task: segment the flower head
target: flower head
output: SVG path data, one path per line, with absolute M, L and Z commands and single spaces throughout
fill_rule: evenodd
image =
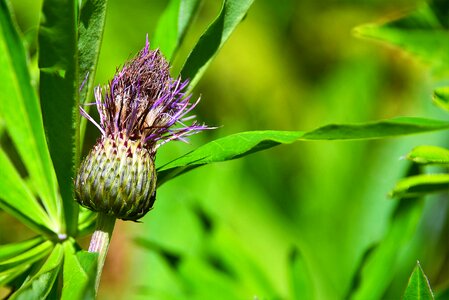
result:
M 197 104 L 199 99 L 194 103 L 190 102 L 191 94 L 186 94 L 185 90 L 188 84 L 188 80 L 183 81 L 179 78 L 175 79 L 171 77 L 169 72 L 170 66 L 158 49 L 153 51 L 149 49 L 148 38 L 145 46 L 136 57 L 124 65 L 121 69 L 117 71 L 113 79 L 104 87 L 98 86 L 95 90 L 95 96 L 96 106 L 100 116 L 100 126 L 81 108 L 81 113 L 98 127 L 104 136 L 116 136 L 121 134 L 127 139 L 135 141 L 139 140 L 145 148 L 154 153 L 159 146 L 171 140 L 184 140 L 185 137 L 196 133 L 207 128 L 207 126 L 196 123 L 187 126 L 184 122 L 190 120 L 192 116 L 186 117 Z
M 170 76 L 168 63 L 158 50 L 149 50 L 148 38 L 144 49 L 134 58 L 117 71 L 113 79 L 104 87 L 98 86 L 95 90 L 95 103 L 100 116 L 100 125 L 80 107 L 81 114 L 100 129 L 102 136 L 81 164 L 75 182 L 75 192 L 77 201 L 82 205 L 91 209 L 126 220 L 137 220 L 147 213 L 152 207 L 155 200 L 156 180 L 156 171 L 154 163 L 154 157 L 159 146 L 171 140 L 184 140 L 188 136 L 208 128 L 195 122 L 189 126 L 184 123 L 193 118 L 187 116 L 200 100 L 190 103 L 191 95 L 184 92 L 189 82 L 180 78 L 175 79 Z

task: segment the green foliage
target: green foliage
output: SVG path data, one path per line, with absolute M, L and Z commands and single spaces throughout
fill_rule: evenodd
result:
M 54 246 L 54 247 L 51 253 L 45 262 L 42 266 L 36 273 L 31 275 L 16 292 L 12 295 L 11 299 L 46 299 L 49 295 L 52 289 L 53 289 L 53 285 L 56 279 L 63 260 L 63 250 L 62 245 L 58 244 Z
M 43 2 L 42 15 L 38 38 L 39 48 L 39 56 L 40 80 L 39 91 L 42 110 L 49 148 L 57 178 L 62 201 L 58 211 L 63 211 L 66 226 L 63 230 L 72 235 L 76 229 L 78 209 L 73 200 L 73 178 L 75 173 L 74 166 L 75 157 L 79 157 L 79 138 L 77 131 L 79 124 L 78 110 L 79 98 L 77 78 L 79 70 L 78 63 L 77 42 L 78 38 L 76 26 L 77 20 L 77 1 L 57 1 L 47 0 Z
M 415 300 L 434 299 L 434 298 L 429 282 L 420 265 L 418 261 L 417 264 L 411 276 L 410 277 L 408 285 L 403 297 L 404 300 Z
M 219 14 L 213 23 L 206 30 L 189 55 L 181 71 L 181 77 L 190 79 L 189 89 L 192 89 L 197 83 L 215 56 L 230 36 L 237 26 L 243 19 L 254 0 L 224 0 L 223 5 Z
M 72 243 L 66 243 L 63 244 L 65 257 L 63 267 L 63 286 L 61 299 L 95 299 L 95 278 L 97 259 L 97 254 L 84 251 L 77 251 Z
M 414 148 L 411 152 L 406 155 L 407 159 L 419 164 L 428 165 L 432 164 L 441 165 L 445 165 L 449 163 L 449 151 L 445 148 L 435 146 L 421 145 L 423 146 L 418 146 Z
M 79 58 L 79 78 L 76 86 L 80 88 L 79 95 L 80 103 L 83 104 L 87 102 L 93 90 L 96 71 L 103 34 L 103 29 L 105 24 L 107 0 L 97 0 L 95 1 L 83 1 L 82 4 L 79 15 L 78 28 L 78 43 L 77 47 Z M 79 131 L 79 148 L 82 149 L 84 138 L 87 119 L 83 118 L 80 123 L 79 128 L 74 128 Z M 78 166 L 78 161 L 80 157 L 79 152 L 75 157 L 75 166 Z M 78 114 L 75 114 L 75 120 L 79 118 Z M 88 112 L 88 107 L 85 108 Z
M 363 124 L 347 124 L 341 125 L 337 124 L 329 125 L 307 132 L 267 131 L 244 132 L 228 136 L 211 142 L 198 148 L 191 152 L 184 155 L 165 165 L 158 168 L 158 184 L 160 185 L 168 180 L 195 168 L 202 165 L 239 158 L 246 155 L 282 144 L 288 144 L 295 141 L 326 140 L 353 140 L 383 138 L 445 129 L 449 128 L 449 123 L 444 121 L 434 120 L 419 118 L 404 117 Z
M 28 241 L 2 246 L 1 252 L 2 255 L 0 259 L 0 282 L 4 284 L 9 282 L 28 269 L 35 263 L 47 255 L 51 250 L 52 246 L 51 242 L 47 241 L 44 242 L 42 238 L 38 238 Z
M 449 65 L 449 43 L 447 37 L 447 29 L 449 28 L 446 20 L 440 14 L 445 14 L 449 10 L 448 5 L 439 7 L 436 3 L 439 1 L 434 1 L 434 4 L 423 3 L 404 17 L 393 20 L 384 24 L 374 24 L 364 25 L 355 29 L 355 33 L 363 37 L 374 38 L 392 44 L 401 48 L 420 58 L 425 62 L 430 64 L 434 72 L 434 75 L 439 78 L 448 76 L 447 66 Z
M 262 298 L 327 299 L 331 296 L 353 299 L 380 299 L 389 295 L 398 295 L 394 289 L 402 286 L 395 278 L 403 279 L 404 249 L 410 249 L 425 210 L 421 197 L 433 192 L 448 190 L 449 174 L 422 174 L 416 170 L 416 163 L 424 168 L 429 165 L 448 166 L 449 150 L 434 146 L 417 146 L 405 157 L 415 164 L 405 178 L 399 181 L 391 194 L 399 201 L 380 204 L 375 184 L 369 190 L 364 180 L 374 170 L 383 171 L 374 176 L 396 179 L 398 174 L 391 174 L 387 159 L 368 156 L 370 148 L 360 142 L 342 145 L 339 151 L 327 142 L 311 155 L 311 162 L 299 173 L 289 160 L 301 155 L 286 156 L 286 167 L 292 173 L 282 177 L 271 170 L 272 166 L 262 159 L 253 164 L 249 158 L 241 174 L 234 172 L 211 189 L 204 186 L 209 174 L 181 189 L 164 190 L 173 201 L 165 201 L 151 220 L 151 240 L 146 235 L 137 243 L 145 249 L 145 255 L 153 255 L 150 267 L 139 255 L 134 277 L 145 273 L 141 280 L 145 287 L 152 287 L 148 295 L 161 299 L 238 299 L 253 296 Z M 35 88 L 33 70 L 27 51 L 31 47 L 18 32 L 6 1 L 0 1 L 0 104 L 0 208 L 30 228 L 38 237 L 0 247 L 0 284 L 12 288 L 11 299 L 95 299 L 96 255 L 82 250 L 76 239 L 91 232 L 96 215 L 77 206 L 73 198 L 73 178 L 80 159 L 86 120 L 80 121 L 78 106 L 91 101 L 106 18 L 107 0 L 65 1 L 44 0 L 37 41 L 38 47 L 39 82 Z M 449 129 L 449 122 L 431 118 L 397 117 L 378 121 L 344 124 L 338 122 L 309 131 L 261 130 L 236 133 L 214 139 L 195 149 L 171 159 L 157 169 L 159 186 L 198 167 L 236 159 L 281 145 L 302 142 L 382 139 Z M 355 29 L 358 35 L 388 42 L 413 54 L 430 64 L 436 79 L 443 82 L 449 74 L 448 7 L 438 0 L 421 6 L 402 18 L 383 24 L 364 25 Z M 224 0 L 214 19 L 193 46 L 181 70 L 181 77 L 190 79 L 189 92 L 196 86 L 228 39 L 245 17 L 254 1 Z M 151 39 L 152 48 L 159 47 L 169 60 L 180 57 L 182 48 L 205 0 L 170 0 L 163 12 Z M 378 84 L 379 73 L 369 66 L 359 68 L 357 62 L 335 75 L 331 83 L 319 89 L 325 99 L 336 97 L 336 109 L 346 114 L 339 101 L 358 89 L 354 82 L 372 81 Z M 434 299 L 427 280 L 418 263 L 410 279 L 403 299 Z M 280 199 L 295 193 L 290 187 L 308 191 L 317 198 L 310 201 L 276 203 L 268 197 L 274 184 L 282 187 Z M 439 83 L 434 93 L 434 103 L 448 111 L 448 90 Z M 201 190 L 201 198 L 208 198 L 208 204 L 183 203 L 184 195 L 194 195 L 194 190 Z M 365 104 L 359 94 L 354 92 L 353 112 L 361 112 Z M 276 57 L 264 58 L 263 74 L 269 74 L 269 64 Z M 282 77 L 278 82 L 290 92 L 295 89 Z M 375 103 L 377 99 L 370 91 L 366 102 Z M 390 155 L 404 149 L 396 146 L 388 149 Z M 160 275 L 148 280 L 148 268 Z M 272 7 L 272 19 L 282 5 Z M 267 190 L 263 193 L 254 189 L 255 184 Z M 214 178 L 223 178 L 224 167 Z M 172 224 L 173 220 L 180 220 L 181 228 Z M 260 93 L 253 106 L 263 100 Z M 339 176 L 340 169 L 351 175 Z M 367 77 L 355 78 L 358 71 Z M 341 86 L 350 86 L 349 90 L 340 90 Z M 335 185 L 345 191 L 338 194 Z M 299 184 L 287 185 L 296 179 Z M 138 285 L 132 282 L 132 288 L 139 289 Z M 214 172 L 213 165 L 206 170 Z M 225 190 L 230 199 L 224 199 Z
M 10 136 L 27 170 L 31 187 L 35 189 L 49 215 L 52 223 L 50 228 L 57 231 L 57 226 L 62 217 L 57 207 L 57 185 L 54 170 L 51 164 L 50 156 L 46 144 L 39 106 L 39 102 L 35 91 L 31 85 L 25 53 L 22 43 L 16 31 L 5 2 L 3 0 L 0 4 L 1 14 L 0 19 L 2 23 L 0 41 L 1 52 L 0 61 L 1 67 L 1 86 L 0 111 L 6 130 Z M 9 173 L 3 176 L 14 176 Z M 3 185 L 2 193 L 6 192 Z
M 301 255 L 299 251 L 296 249 L 291 252 L 289 264 L 292 294 L 292 299 L 314 299 L 313 295 L 312 284 L 310 277 L 310 273 L 307 269 L 304 259 Z
M 441 88 L 437 88 L 434 90 L 433 101 L 435 104 L 446 111 L 449 111 L 449 87 L 439 87 Z
M 46 233 L 54 227 L 50 218 L 45 212 L 26 184 L 22 179 L 4 152 L 0 149 L 0 165 L 2 169 L 2 173 L 0 174 L 1 202 L 1 206 L 3 210 L 7 211 L 38 232 L 44 234 Z
M 423 174 L 405 178 L 398 182 L 395 187 L 391 193 L 391 197 L 417 197 L 422 196 L 428 193 L 437 192 L 449 189 L 449 174 Z
M 398 205 L 390 218 L 386 233 L 379 245 L 368 250 L 367 256 L 360 270 L 358 286 L 354 289 L 351 299 L 365 299 L 370 298 L 377 299 L 381 299 L 388 285 L 393 279 L 394 275 L 397 274 L 399 267 L 397 263 L 401 253 L 396 250 L 407 246 L 414 235 L 417 229 L 423 210 L 423 202 L 419 199 L 400 199 Z

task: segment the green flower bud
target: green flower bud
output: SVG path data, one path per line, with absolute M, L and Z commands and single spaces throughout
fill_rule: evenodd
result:
M 120 135 L 115 137 L 110 136 L 101 138 L 81 164 L 75 183 L 76 200 L 82 205 L 94 211 L 104 213 L 125 220 L 137 220 L 146 214 L 152 207 L 155 199 L 156 181 L 156 174 L 153 156 L 139 141 L 126 140 Z

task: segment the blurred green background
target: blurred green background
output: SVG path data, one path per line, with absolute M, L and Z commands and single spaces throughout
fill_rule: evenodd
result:
M 99 298 L 106 299 L 399 299 L 415 264 L 419 259 L 435 290 L 445 289 L 449 282 L 446 238 L 449 233 L 447 195 L 440 195 L 412 204 L 389 199 L 387 195 L 397 180 L 406 174 L 409 164 L 400 158 L 418 144 L 448 145 L 445 134 L 427 134 L 393 140 L 358 142 L 311 142 L 282 146 L 238 160 L 203 167 L 166 184 L 159 189 L 155 208 L 140 223 L 118 222 L 105 268 Z M 425 66 L 396 49 L 356 38 L 351 33 L 354 26 L 394 16 L 411 8 L 418 1 L 400 0 L 302 0 L 257 0 L 242 23 L 219 54 L 193 93 L 202 100 L 196 110 L 198 120 L 219 128 L 192 137 L 190 144 L 171 143 L 159 149 L 157 161 L 160 165 L 211 140 L 241 131 L 264 129 L 289 130 L 308 130 L 328 123 L 359 122 L 404 115 L 445 118 L 431 103 L 431 81 Z M 146 33 L 150 36 L 167 1 L 109 1 L 106 25 L 96 81 L 105 84 L 118 67 L 143 47 Z M 14 0 L 16 19 L 29 43 L 30 55 L 35 54 L 35 40 L 40 7 L 39 0 Z M 197 39 L 219 10 L 221 1 L 206 1 L 172 69 L 175 75 Z M 1 243 L 27 236 L 26 231 L 1 212 L 0 226 L 8 226 L 15 234 L 0 234 Z M 87 134 L 86 150 L 94 143 L 100 132 L 91 125 Z

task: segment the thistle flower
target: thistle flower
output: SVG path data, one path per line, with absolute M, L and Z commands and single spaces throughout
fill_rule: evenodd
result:
M 158 50 L 149 50 L 148 38 L 145 46 L 135 58 L 125 64 L 121 69 L 116 71 L 114 78 L 104 87 L 99 86 L 95 88 L 95 102 L 100 118 L 100 125 L 80 107 L 81 114 L 95 125 L 103 134 L 94 147 L 81 164 L 75 182 L 76 199 L 82 205 L 94 211 L 101 212 L 125 220 L 136 220 L 144 216 L 152 207 L 155 199 L 156 181 L 156 173 L 154 161 L 157 149 L 163 144 L 173 140 L 185 141 L 186 137 L 209 127 L 195 123 L 186 126 L 185 121 L 191 120 L 194 116 L 186 117 L 200 100 L 190 103 L 191 95 L 185 92 L 189 80 L 174 79 L 170 76 L 168 63 Z

